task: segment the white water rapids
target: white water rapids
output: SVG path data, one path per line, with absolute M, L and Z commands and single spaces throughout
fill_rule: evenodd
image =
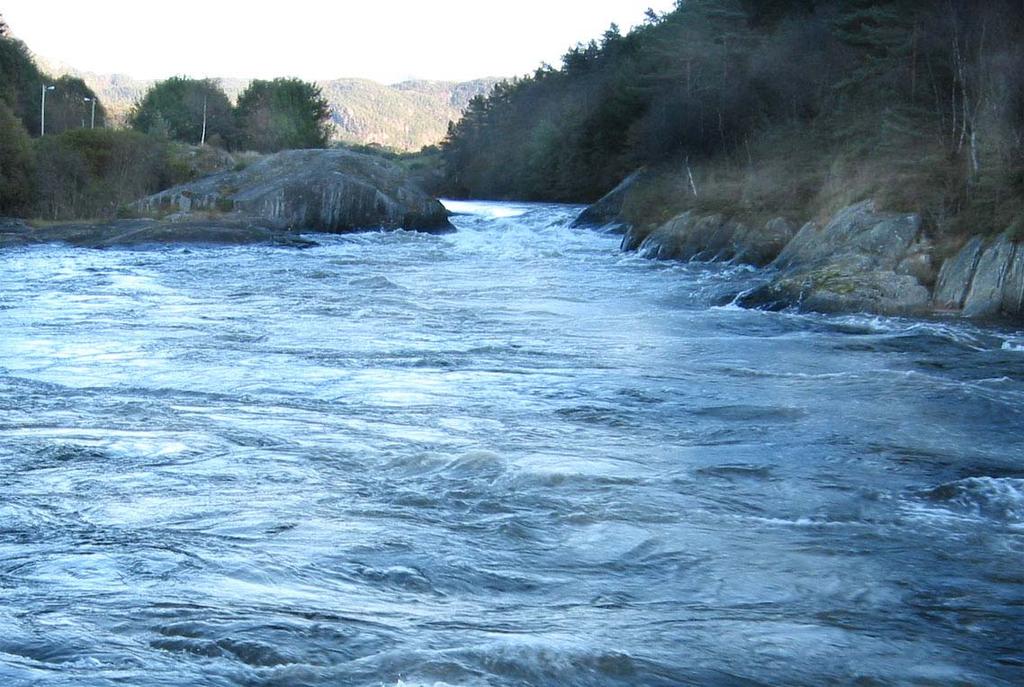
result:
M 1024 359 L 1022 334 L 955 323 L 746 311 L 721 304 L 762 277 L 743 268 L 651 262 L 617 252 L 617 237 L 567 228 L 578 207 L 455 203 L 457 233 L 443 237 L 401 232 L 315 237 L 321 246 L 307 250 L 261 247 L 86 251 L 51 245 L 6 251 L 0 263 L 0 685 L 496 685 L 1010 685 L 1024 683 Z

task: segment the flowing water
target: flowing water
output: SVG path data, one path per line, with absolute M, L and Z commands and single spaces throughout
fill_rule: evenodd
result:
M 267 247 L 85 251 L 50 245 L 9 251 L 0 256 L 0 685 L 61 685 L 1012 685 L 1024 680 L 1024 334 L 956 323 L 754 312 L 715 304 L 763 278 L 746 269 L 651 262 L 617 252 L 617 237 L 567 228 L 576 207 L 456 203 L 458 233 L 442 237 L 401 232 L 319 237 L 320 247 L 302 251 Z

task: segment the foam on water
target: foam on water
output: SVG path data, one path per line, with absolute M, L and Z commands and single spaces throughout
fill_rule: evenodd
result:
M 918 494 L 919 499 L 933 508 L 942 510 L 949 513 L 993 521 L 998 523 L 1013 524 L 1024 524 L 1024 479 L 1010 478 L 973 477 L 967 479 L 955 481 Z
M 578 210 L 570 206 L 452 202 L 457 233 L 439 236 L 402 232 L 317 237 L 318 246 L 302 252 L 264 247 L 87 251 L 42 245 L 6 253 L 0 287 L 0 683 L 6 685 L 447 685 L 1018 684 L 1024 659 L 1020 647 L 1024 403 L 1019 334 L 958 322 L 749 311 L 725 304 L 766 277 L 746 267 L 650 261 L 618 252 L 618 236 L 569 228 Z

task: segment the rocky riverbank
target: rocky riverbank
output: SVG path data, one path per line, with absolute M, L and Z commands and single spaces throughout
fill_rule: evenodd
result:
M 825 223 L 809 222 L 799 230 L 783 218 L 773 219 L 762 225 L 754 225 L 719 214 L 685 212 L 661 225 L 629 226 L 621 212 L 631 190 L 643 181 L 637 173 L 581 215 L 576 226 L 601 226 L 624 232 L 622 250 L 635 251 L 652 259 L 724 261 L 769 268 L 772 276 L 769 282 L 755 291 L 738 295 L 737 302 L 747 307 L 778 309 L 793 307 L 828 313 L 863 312 L 892 315 L 960 314 L 976 318 L 1024 318 L 1024 244 L 1014 243 L 1008 231 L 994 238 L 974 237 L 956 254 L 943 260 L 927 233 L 921 215 L 881 212 L 872 200 L 845 207 Z
M 228 219 L 258 223 L 276 229 L 328 232 L 342 232 L 373 228 L 431 231 L 450 231 L 449 214 L 440 202 L 420 189 L 400 167 L 383 158 L 338 149 L 334 150 L 291 150 L 270 156 L 242 170 L 224 172 L 164 191 L 139 201 L 136 206 L 140 213 L 166 217 L 173 220 L 217 213 Z
M 220 246 L 261 244 L 301 248 L 316 246 L 315 242 L 295 233 L 238 220 L 222 219 L 207 221 L 186 221 L 170 222 L 151 219 L 134 219 L 94 223 L 69 223 L 37 227 L 15 220 L 0 221 L 0 248 L 51 243 L 62 243 L 76 247 L 91 248 L 136 247 L 150 245 L 174 245 L 178 244 Z
M 246 168 L 217 173 L 137 201 L 133 208 L 138 218 L 101 222 L 75 222 L 34 226 L 21 220 L 0 219 L 0 247 L 59 242 L 81 247 L 98 248 L 155 244 L 224 245 L 263 244 L 302 247 L 317 245 L 300 233 L 393 229 L 439 232 L 453 231 L 448 212 L 439 201 L 423 192 L 400 167 L 382 158 L 341 150 L 294 150 L 270 156 Z

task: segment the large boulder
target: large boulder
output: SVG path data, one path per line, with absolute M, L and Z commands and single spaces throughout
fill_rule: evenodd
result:
M 777 273 L 769 283 L 740 297 L 739 303 L 751 307 L 785 308 L 794 306 L 821 312 L 868 312 L 884 314 L 905 314 L 922 313 L 930 310 L 931 247 L 923 234 L 921 217 L 914 214 L 893 214 L 879 212 L 873 202 L 867 201 L 841 210 L 823 229 L 811 222 L 804 226 L 772 264 Z
M 643 256 L 658 259 L 712 261 L 729 261 L 763 267 L 777 257 L 795 233 L 794 227 L 782 218 L 772 220 L 763 227 L 754 227 L 739 223 L 718 214 L 700 215 L 689 210 L 648 233 L 633 229 L 628 232 L 623 242 L 623 249 L 637 249 Z
M 212 217 L 252 222 L 274 228 L 301 231 L 339 232 L 375 228 L 433 231 L 451 230 L 447 212 L 441 203 L 425 193 L 394 163 L 378 157 L 339 149 L 285 151 L 268 157 L 242 170 L 224 172 L 173 188 L 138 201 L 137 208 L 144 213 L 167 215 L 186 221 Z
M 954 256 L 946 261 L 940 273 L 933 301 L 938 308 L 957 311 L 968 317 L 983 318 L 1002 316 L 1021 317 L 1024 313 L 1024 246 L 1013 242 L 1008 233 L 1004 233 L 987 242 L 979 237 L 973 238 Z
M 577 217 L 572 226 L 576 228 L 584 227 L 599 228 L 605 228 L 609 230 L 623 232 L 628 228 L 625 220 L 622 216 L 623 207 L 627 197 L 644 178 L 646 174 L 644 170 L 639 170 L 630 175 L 611 191 L 595 203 L 589 206 Z
M 804 269 L 841 262 L 862 264 L 868 270 L 895 271 L 901 261 L 907 258 L 913 245 L 921 238 L 922 224 L 921 216 L 914 214 L 891 214 L 878 212 L 873 201 L 866 201 L 843 209 L 821 230 L 813 223 L 806 224 L 775 260 L 774 266 L 781 270 Z

